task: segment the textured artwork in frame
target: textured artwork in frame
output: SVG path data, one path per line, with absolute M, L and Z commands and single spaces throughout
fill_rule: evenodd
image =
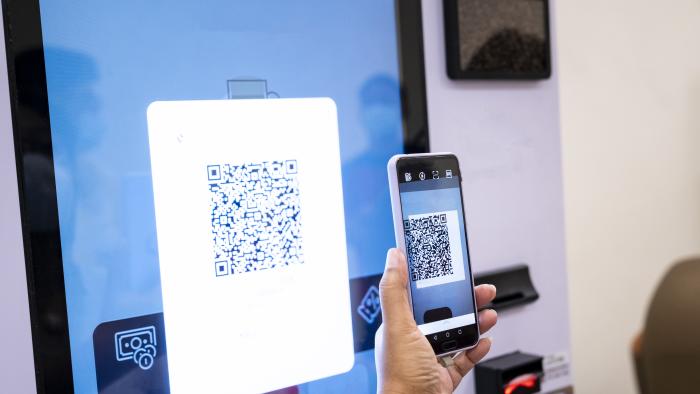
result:
M 520 79 L 529 80 L 550 78 L 551 71 L 549 16 L 549 7 L 548 0 L 444 0 L 445 36 L 448 77 L 452 79 Z

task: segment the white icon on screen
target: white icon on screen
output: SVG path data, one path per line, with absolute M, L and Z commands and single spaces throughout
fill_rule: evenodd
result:
M 155 327 L 153 326 L 149 326 L 129 330 L 121 331 L 114 334 L 116 351 L 116 361 L 132 360 L 143 370 L 148 370 L 153 366 L 157 352 L 156 345 L 157 345 Z
M 361 304 L 357 307 L 357 311 L 360 316 L 369 324 L 373 324 L 374 322 L 381 312 L 379 294 L 379 289 L 375 286 L 371 286 L 367 291 L 362 299 Z
M 406 182 L 410 182 L 412 180 L 412 176 L 411 173 L 407 172 L 406 174 L 405 172 L 405 180 Z
M 425 180 L 425 173 L 421 171 L 419 174 L 420 181 L 421 180 Z
M 433 179 L 438 179 L 439 177 L 439 171 L 435 170 L 433 172 L 432 170 L 432 175 Z
M 452 170 L 446 170 L 446 178 L 452 178 Z

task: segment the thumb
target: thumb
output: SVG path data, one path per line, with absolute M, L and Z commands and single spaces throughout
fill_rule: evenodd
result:
M 415 321 L 409 304 L 409 300 L 407 291 L 408 277 L 408 269 L 405 255 L 399 250 L 394 248 L 388 251 L 385 270 L 379 285 L 381 307 L 383 323 L 388 329 L 398 326 L 406 326 L 411 327 L 415 326 Z

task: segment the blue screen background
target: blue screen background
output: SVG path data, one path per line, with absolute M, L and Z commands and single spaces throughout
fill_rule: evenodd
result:
M 248 1 L 136 1 L 106 2 L 41 0 L 40 4 L 45 56 L 73 370 L 76 392 L 97 392 L 91 333 L 99 323 L 162 311 L 154 213 L 147 138 L 146 107 L 154 100 L 227 99 L 227 79 L 262 79 L 281 97 L 331 97 L 338 106 L 350 278 L 382 272 L 386 250 L 394 244 L 385 164 L 390 156 L 403 150 L 394 9 L 393 0 L 360 0 L 340 2 L 309 0 L 294 2 L 280 0 Z M 373 392 L 377 389 L 372 350 L 356 354 L 356 365 L 349 373 L 300 386 L 300 392 Z

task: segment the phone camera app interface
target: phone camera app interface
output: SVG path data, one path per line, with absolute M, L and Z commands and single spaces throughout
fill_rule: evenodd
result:
M 400 178 L 399 190 L 401 201 L 405 243 L 409 267 L 410 284 L 414 316 L 419 328 L 425 336 L 470 325 L 475 323 L 475 315 L 471 277 L 469 267 L 469 259 L 459 176 L 456 168 L 418 168 L 414 171 L 403 169 L 399 172 Z

